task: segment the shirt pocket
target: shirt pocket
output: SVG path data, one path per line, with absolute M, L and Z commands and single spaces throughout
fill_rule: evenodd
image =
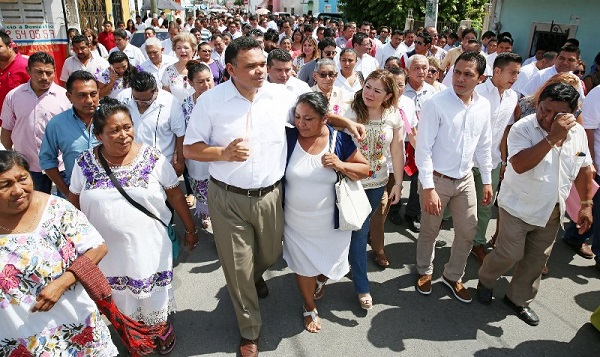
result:
M 566 155 L 566 157 L 562 160 L 561 165 L 562 169 L 570 180 L 575 180 L 585 160 L 585 156 L 573 155 Z

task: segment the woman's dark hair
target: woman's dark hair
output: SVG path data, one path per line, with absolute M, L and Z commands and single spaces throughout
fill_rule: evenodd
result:
M 29 172 L 29 164 L 24 156 L 19 152 L 11 150 L 0 150 L 0 173 L 3 173 L 11 169 L 15 166 L 21 167 Z
M 296 105 L 303 103 L 308 105 L 312 107 L 322 118 L 327 114 L 329 110 L 328 106 L 329 106 L 327 98 L 320 92 L 308 92 L 299 96 Z M 294 110 L 295 113 L 295 107 Z
M 211 69 L 204 63 L 200 61 L 196 60 L 191 60 L 186 63 L 186 68 L 188 72 L 187 77 L 190 81 L 193 81 L 196 74 L 207 71 L 207 72 L 212 73 Z
M 108 97 L 105 97 L 100 101 L 99 106 L 94 114 L 92 124 L 93 122 L 93 132 L 96 136 L 103 132 L 104 128 L 109 117 L 119 112 L 125 113 L 129 118 L 133 125 L 130 112 L 127 106 L 116 99 Z
M 138 69 L 136 67 L 132 66 L 127 55 L 123 52 L 119 51 L 115 51 L 108 56 L 108 61 L 111 65 L 125 61 L 127 62 L 127 68 L 123 75 L 123 87 L 125 88 L 129 87 L 130 79 L 134 74 L 138 73 Z
M 577 109 L 580 95 L 576 89 L 572 85 L 565 83 L 560 82 L 551 84 L 545 87 L 539 95 L 538 104 L 545 100 L 548 100 L 558 102 L 564 102 L 568 104 L 571 111 L 575 111 Z

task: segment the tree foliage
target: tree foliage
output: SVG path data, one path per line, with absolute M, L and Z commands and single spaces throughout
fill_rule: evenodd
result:
M 413 18 L 417 21 L 423 21 L 425 17 L 426 0 L 345 0 L 344 4 L 340 4 L 342 10 L 347 18 L 357 22 L 368 21 L 373 22 L 376 26 L 389 25 L 395 28 L 403 29 L 408 13 L 409 9 L 413 8 Z M 480 24 L 484 14 L 484 5 L 490 0 L 439 0 L 438 11 L 438 21 L 459 23 L 462 19 L 472 19 L 474 24 Z

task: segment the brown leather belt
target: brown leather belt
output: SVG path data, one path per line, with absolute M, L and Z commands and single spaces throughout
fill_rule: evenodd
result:
M 278 181 L 272 185 L 265 187 L 257 189 L 245 189 L 230 185 L 227 184 L 216 179 L 211 176 L 210 180 L 218 186 L 230 192 L 243 195 L 249 197 L 261 197 L 274 190 L 279 184 L 282 180 L 278 180 Z
M 433 171 L 433 175 L 441 178 L 444 178 L 452 180 L 461 180 L 459 179 L 442 174 L 436 171 Z

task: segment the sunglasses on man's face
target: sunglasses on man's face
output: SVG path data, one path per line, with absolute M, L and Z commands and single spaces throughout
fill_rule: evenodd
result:
M 337 73 L 333 72 L 325 72 L 321 73 L 318 73 L 318 76 L 323 79 L 328 78 L 326 77 L 335 78 L 337 75 Z
M 335 56 L 337 52 L 338 51 L 333 50 L 335 51 L 324 51 L 323 53 L 327 56 Z
M 573 74 L 577 75 L 581 75 L 585 73 L 585 71 L 583 70 L 577 70 L 573 71 Z

